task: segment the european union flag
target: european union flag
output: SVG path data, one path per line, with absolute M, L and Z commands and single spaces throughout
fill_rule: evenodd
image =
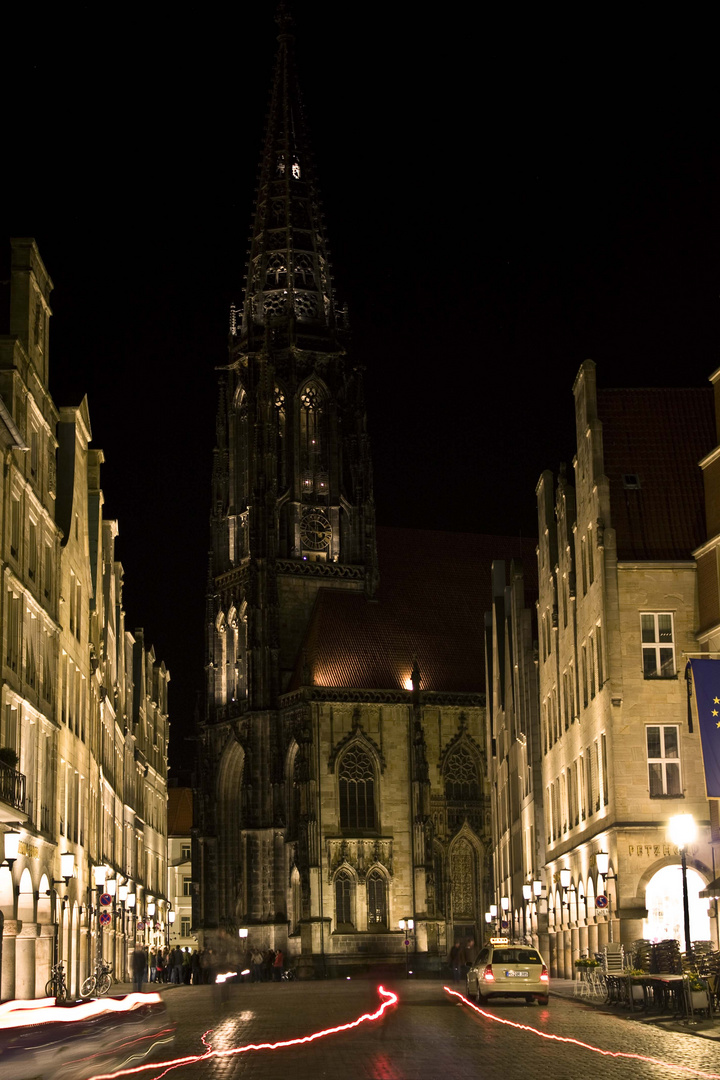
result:
M 705 774 L 707 794 L 708 798 L 720 798 L 720 660 L 712 659 L 692 659 L 687 663 L 691 669 L 695 692 Z

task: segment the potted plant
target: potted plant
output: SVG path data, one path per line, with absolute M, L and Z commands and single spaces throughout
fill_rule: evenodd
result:
M 708 1010 L 708 994 L 706 982 L 696 973 L 693 972 L 688 975 L 687 985 L 693 1012 L 700 1011 Z
M 0 763 L 4 764 L 13 769 L 17 769 L 18 760 L 18 756 L 15 750 L 10 747 L 0 747 Z
M 630 995 L 634 1001 L 640 1001 L 644 1000 L 644 988 L 642 984 L 633 980 L 647 975 L 647 972 L 638 968 L 629 968 L 625 970 L 625 974 L 629 981 L 630 991 Z

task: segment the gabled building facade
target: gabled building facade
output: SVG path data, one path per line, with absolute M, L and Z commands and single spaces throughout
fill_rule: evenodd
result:
M 498 911 L 489 928 L 508 933 L 516 940 L 532 941 L 544 956 L 547 952 L 547 896 L 537 890 L 537 882 L 544 884 L 545 840 L 543 818 L 541 733 L 539 711 L 535 560 L 511 560 L 509 568 L 502 559 L 492 563 L 492 610 L 485 615 L 486 637 L 487 726 L 487 756 L 492 809 L 493 901 Z
M 538 484 L 539 681 L 551 972 L 572 978 L 573 960 L 613 939 L 627 944 L 641 937 L 682 937 L 682 894 L 679 850 L 668 841 L 668 818 L 677 813 L 692 813 L 701 829 L 688 857 L 696 938 L 712 936 L 706 909 L 697 897 L 711 877 L 710 825 L 697 727 L 689 731 L 684 670 L 686 657 L 697 649 L 698 604 L 696 550 L 704 535 L 703 498 L 698 463 L 715 441 L 710 393 L 696 390 L 598 390 L 593 362 L 581 366 L 574 388 L 577 449 L 572 485 L 562 471 L 556 485 L 551 472 L 543 473 Z M 609 854 L 609 875 L 598 875 L 597 853 Z M 562 869 L 570 870 L 570 886 L 564 889 L 559 875 Z
M 9 833 L 17 844 L 17 857 L 0 865 L 0 914 L 2 950 L 2 999 L 43 997 L 53 962 L 63 960 L 70 994 L 77 994 L 100 949 L 122 979 L 127 974 L 127 955 L 141 922 L 140 940 L 164 939 L 166 912 L 166 788 L 168 740 L 167 671 L 145 644 L 143 632 L 127 633 L 122 605 L 122 569 L 113 552 L 118 524 L 103 519 L 100 474 L 102 451 L 90 449 L 91 429 L 87 402 L 56 410 L 48 390 L 49 297 L 52 286 L 33 239 L 12 240 L 9 335 L 0 339 L 0 436 L 4 450 L 0 552 L 3 581 L 1 604 L 0 846 Z M 116 888 L 108 923 L 101 929 L 93 871 L 103 865 Z M 72 869 L 63 877 L 61 855 L 72 856 Z M 155 920 L 147 918 L 147 903 L 156 903 Z M 135 907 L 126 906 L 126 894 L 135 897 Z

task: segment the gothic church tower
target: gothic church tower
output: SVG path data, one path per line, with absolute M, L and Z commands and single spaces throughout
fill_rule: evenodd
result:
M 291 20 L 281 6 L 277 56 L 252 229 L 243 304 L 231 312 L 229 363 L 221 370 L 212 484 L 211 547 L 207 605 L 206 708 L 200 727 L 200 792 L 195 876 L 202 881 L 194 921 L 197 928 L 233 930 L 244 922 L 267 926 L 267 942 L 275 940 L 271 926 L 286 925 L 288 864 L 285 836 L 289 796 L 285 789 L 287 737 L 284 728 L 282 697 L 297 666 L 303 663 L 301 646 L 319 588 L 341 589 L 372 595 L 378 583 L 371 467 L 361 372 L 346 356 L 347 319 L 334 298 L 326 234 L 295 69 Z

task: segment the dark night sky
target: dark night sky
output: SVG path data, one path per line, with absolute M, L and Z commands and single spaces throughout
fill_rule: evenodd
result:
M 601 385 L 702 385 L 717 364 L 717 91 L 701 55 L 710 27 L 673 25 L 665 39 L 643 26 L 604 27 L 508 9 L 506 21 L 480 13 L 440 24 L 405 5 L 351 4 L 296 2 L 298 62 L 327 219 L 339 301 L 349 303 L 356 358 L 365 364 L 380 523 L 528 535 L 535 527 L 534 489 L 540 471 L 573 457 L 572 381 L 582 360 L 595 359 Z M 13 56 L 5 83 L 3 235 L 34 235 L 54 283 L 50 386 L 58 406 L 88 397 L 95 445 L 104 448 L 106 514 L 119 519 L 118 555 L 125 567 L 128 626 L 142 625 L 171 672 L 172 765 L 187 759 L 196 691 L 201 685 L 210 463 L 214 436 L 215 366 L 225 362 L 229 304 L 239 299 L 275 44 L 273 2 L 221 16 L 211 4 L 182 17 L 177 7 L 61 8 L 0 26 Z

